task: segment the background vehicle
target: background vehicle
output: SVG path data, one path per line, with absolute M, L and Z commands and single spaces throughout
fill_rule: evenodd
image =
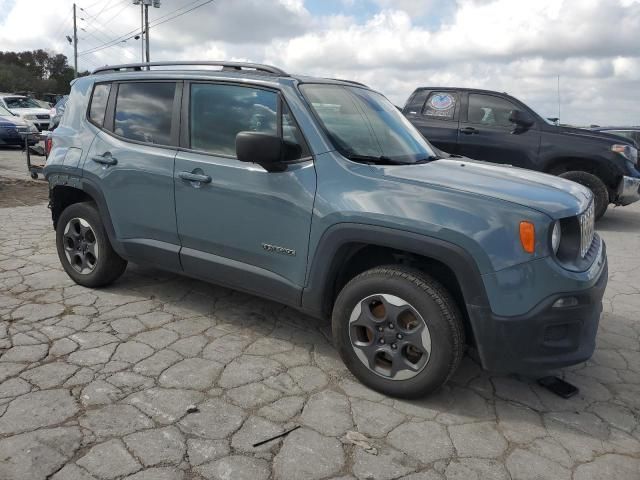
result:
M 58 101 L 50 110 L 51 122 L 48 130 L 54 130 L 59 124 L 61 118 L 64 113 L 65 108 L 69 97 L 68 95 L 63 95 Z
M 9 111 L 4 106 L 0 105 L 0 145 L 5 145 L 24 146 L 24 136 L 28 133 L 35 134 L 29 142 L 30 145 L 34 145 L 38 143 L 37 135 L 39 130 L 30 122 L 26 121 Z
M 640 127 L 596 127 L 589 129 L 597 132 L 603 132 L 607 133 L 621 136 L 633 141 L 638 149 L 640 146 Z
M 0 94 L 0 102 L 2 105 L 13 113 L 28 121 L 32 122 L 40 130 L 48 130 L 50 123 L 50 117 L 49 108 L 44 108 L 36 102 L 28 97 L 16 95 Z
M 433 391 L 449 379 L 458 366 L 467 344 L 476 349 L 483 367 L 494 371 L 537 372 L 585 361 L 593 353 L 607 275 L 606 247 L 594 230 L 592 193 L 578 184 L 544 174 L 456 158 L 436 151 L 386 98 L 363 85 L 347 81 L 291 76 L 272 66 L 228 62 L 202 62 L 224 70 L 188 70 L 189 62 L 144 64 L 101 68 L 93 75 L 75 80 L 62 123 L 53 133 L 53 147 L 45 168 L 59 259 L 67 274 L 80 285 L 97 288 L 117 280 L 130 259 L 266 297 L 313 315 L 331 319 L 335 343 L 347 367 L 365 384 L 395 396 L 418 396 Z
M 638 151 L 631 141 L 606 133 L 556 125 L 540 116 L 525 104 L 505 93 L 473 89 L 434 87 L 417 88 L 410 97 L 403 109 L 403 113 L 432 144 L 449 153 L 462 155 L 479 160 L 507 164 L 557 175 L 588 187 L 594 193 L 596 204 L 596 217 L 600 218 L 605 212 L 609 204 L 626 205 L 640 200 L 640 172 L 638 168 Z

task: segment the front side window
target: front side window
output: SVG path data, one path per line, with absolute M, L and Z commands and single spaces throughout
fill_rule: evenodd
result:
M 107 103 L 111 87 L 111 84 L 96 84 L 93 91 L 89 113 L 89 117 L 92 122 L 101 127 L 103 126 Z
M 125 138 L 152 144 L 171 145 L 171 131 L 173 107 L 176 84 L 167 82 L 130 82 L 119 84 L 115 110 L 114 133 Z
M 236 157 L 235 139 L 237 134 L 242 131 L 251 131 L 277 135 L 277 110 L 278 96 L 275 92 L 261 89 L 233 85 L 213 84 L 192 84 L 190 95 L 190 143 L 191 149 L 227 156 Z
M 457 94 L 450 92 L 432 92 L 424 106 L 423 115 L 437 119 L 444 120 L 452 120 L 454 117 L 457 100 Z
M 468 119 L 468 123 L 480 124 L 490 126 L 499 126 L 510 127 L 513 125 L 509 119 L 512 112 L 518 108 L 511 102 L 501 98 L 490 95 L 474 94 L 469 94 Z
M 413 163 L 435 158 L 435 153 L 430 145 L 396 107 L 382 95 L 364 88 L 341 85 L 315 84 L 301 85 L 301 90 L 315 113 L 330 140 L 341 154 L 354 161 L 366 161 L 394 163 Z

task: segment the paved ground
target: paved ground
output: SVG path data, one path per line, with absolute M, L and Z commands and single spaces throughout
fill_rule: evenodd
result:
M 640 255 L 640 207 L 612 210 L 599 226 L 609 246 L 610 282 L 594 360 L 562 373 L 582 390 L 579 396 L 565 401 L 529 382 L 484 373 L 468 358 L 451 383 L 438 394 L 417 402 L 396 401 L 362 387 L 347 373 L 328 340 L 328 326 L 276 304 L 199 282 L 133 266 L 110 289 L 90 290 L 74 285 L 59 267 L 48 210 L 42 205 L 0 209 L 0 479 L 67 480 L 104 479 L 167 480 L 231 479 L 236 480 L 345 478 L 430 480 L 457 479 L 600 479 L 640 479 Z M 291 434 L 256 448 L 252 445 L 297 425 L 302 426 Z M 368 444 L 354 445 L 345 437 L 350 430 L 366 435 Z

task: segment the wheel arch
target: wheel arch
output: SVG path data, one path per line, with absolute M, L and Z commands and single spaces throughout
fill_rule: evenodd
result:
M 326 318 L 330 316 L 335 299 L 341 288 L 352 278 L 362 272 L 376 266 L 398 264 L 412 266 L 430 275 L 441 283 L 451 292 L 465 317 L 465 327 L 470 333 L 469 338 L 473 337 L 467 313 L 467 305 L 488 306 L 487 296 L 477 264 L 471 255 L 458 245 L 435 238 L 409 232 L 384 227 L 356 224 L 339 224 L 330 228 L 323 236 L 316 250 L 308 272 L 308 280 L 302 296 L 302 309 L 314 315 Z
M 580 157 L 565 156 L 554 158 L 548 161 L 544 168 L 544 172 L 556 175 L 570 171 L 582 171 L 593 174 L 602 180 L 612 193 L 615 189 L 619 181 L 620 175 L 616 170 L 607 166 L 605 162 L 598 161 L 587 157 Z
M 54 229 L 57 228 L 58 219 L 65 208 L 73 204 L 81 202 L 91 202 L 95 204 L 108 236 L 113 249 L 123 258 L 125 253 L 121 245 L 117 240 L 116 235 L 106 202 L 102 193 L 94 184 L 85 179 L 81 179 L 73 186 L 61 184 L 53 184 L 50 188 L 50 205 Z

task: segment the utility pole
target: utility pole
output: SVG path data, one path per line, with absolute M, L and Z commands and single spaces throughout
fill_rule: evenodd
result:
M 149 63 L 150 61 L 150 46 L 149 41 L 150 43 L 149 26 L 149 19 L 148 10 L 149 6 L 145 1 L 144 10 L 145 12 L 144 17 L 145 27 L 146 53 L 146 62 Z
M 150 28 L 149 21 L 149 15 L 148 10 L 150 5 L 155 8 L 159 8 L 161 4 L 161 0 L 133 0 L 132 4 L 141 6 L 141 43 L 142 61 L 149 63 L 150 61 L 150 37 L 149 32 Z
M 73 7 L 73 26 L 74 32 L 73 36 L 74 56 L 74 78 L 78 78 L 78 55 L 77 42 L 78 44 L 77 30 L 76 5 L 74 2 Z
M 560 75 L 558 75 L 557 78 L 557 91 L 558 111 L 558 124 L 560 124 L 561 108 L 560 86 Z

